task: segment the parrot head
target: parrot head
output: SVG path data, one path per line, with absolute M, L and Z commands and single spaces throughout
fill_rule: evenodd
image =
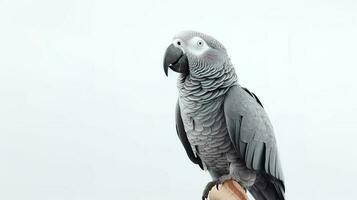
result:
M 170 68 L 176 72 L 181 73 L 185 76 L 190 75 L 197 77 L 204 76 L 222 69 L 225 63 L 230 61 L 225 48 L 222 44 L 212 37 L 208 35 L 199 32 L 191 31 L 183 31 L 176 35 L 173 39 L 172 44 L 170 44 L 165 53 L 163 66 L 166 77 L 168 74 L 168 68 Z

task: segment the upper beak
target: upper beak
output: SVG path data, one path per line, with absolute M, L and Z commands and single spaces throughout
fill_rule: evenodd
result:
M 170 67 L 173 71 L 185 74 L 188 74 L 189 72 L 188 60 L 187 57 L 180 48 L 176 47 L 172 44 L 167 48 L 167 49 L 165 53 L 163 66 L 164 68 L 165 75 L 168 76 L 168 68 Z

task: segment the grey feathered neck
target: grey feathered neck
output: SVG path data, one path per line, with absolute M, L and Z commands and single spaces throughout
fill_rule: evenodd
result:
M 206 72 L 206 73 L 203 72 L 198 75 L 191 74 L 186 77 L 182 76 L 179 77 L 177 85 L 179 92 L 180 99 L 188 103 L 198 104 L 202 104 L 207 103 L 225 94 L 231 86 L 238 84 L 237 81 L 238 79 L 236 74 L 234 68 L 229 61 L 224 63 L 222 68 L 218 69 L 220 70 Z

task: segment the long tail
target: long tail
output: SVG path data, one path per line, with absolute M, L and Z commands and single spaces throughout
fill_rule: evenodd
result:
M 259 174 L 257 177 L 255 184 L 248 189 L 249 191 L 255 199 L 256 200 L 285 200 L 285 195 L 284 197 L 285 190 L 284 183 L 281 181 L 270 176 L 271 175 L 263 174 L 265 175 Z

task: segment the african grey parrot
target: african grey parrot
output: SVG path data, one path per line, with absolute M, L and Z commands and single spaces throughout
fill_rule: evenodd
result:
M 167 48 L 164 59 L 164 69 L 166 76 L 169 68 L 180 73 L 177 84 L 179 95 L 176 107 L 176 127 L 177 133 L 191 161 L 209 172 L 212 177 L 213 181 L 209 182 L 203 192 L 202 199 L 206 199 L 211 188 L 231 179 L 235 180 L 251 193 L 256 200 L 284 200 L 285 185 L 283 175 L 278 155 L 277 146 L 272 126 L 264 109 L 257 96 L 253 93 L 239 85 L 235 71 L 225 48 L 220 42 L 208 35 L 193 31 L 184 31 L 175 36 L 171 45 Z

